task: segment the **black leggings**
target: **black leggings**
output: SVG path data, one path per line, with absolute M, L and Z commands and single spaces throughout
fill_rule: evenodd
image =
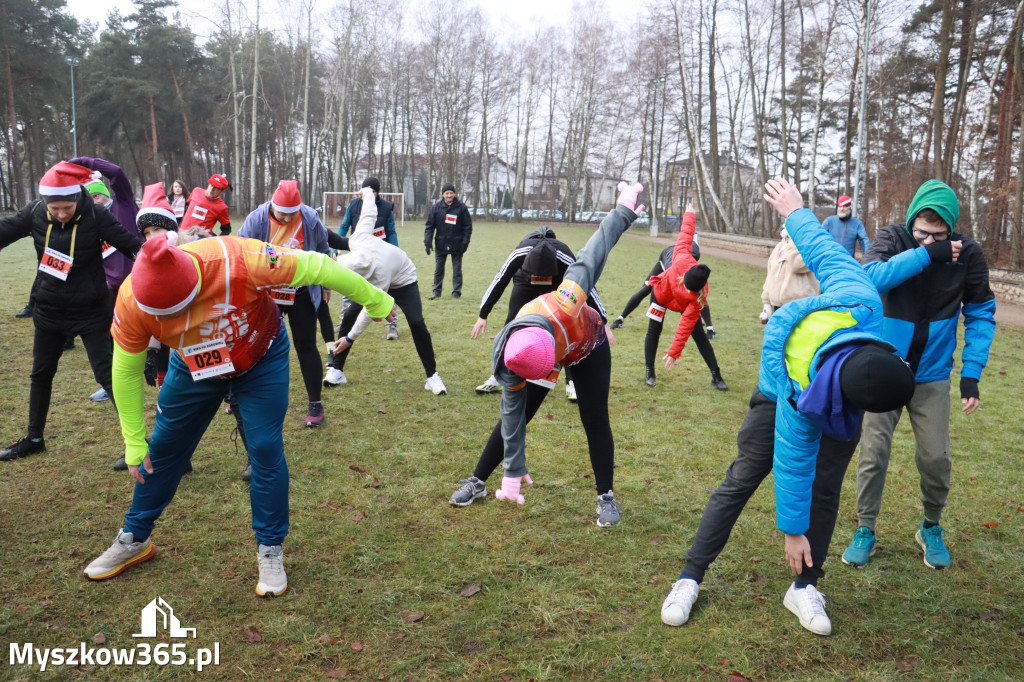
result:
M 317 311 L 314 307 L 307 287 L 302 287 L 296 293 L 294 304 L 290 306 L 278 306 L 282 313 L 288 317 L 291 341 L 297 355 L 309 402 L 320 402 L 322 394 L 322 361 L 317 345 Z
M 323 298 L 317 310 L 317 318 L 320 328 L 321 335 L 325 343 L 333 343 L 335 339 L 334 334 L 334 324 L 331 315 L 329 306 L 327 300 Z
M 609 421 L 608 402 L 611 368 L 611 356 L 609 343 L 602 343 L 588 356 L 573 367 L 573 378 L 577 390 L 580 419 L 587 437 L 590 458 L 598 495 L 604 494 L 613 489 L 614 461 L 614 443 Z M 499 419 L 485 445 L 473 475 L 485 481 L 504 459 L 504 444 L 501 434 L 501 423 Z M 528 382 L 525 389 L 527 393 L 526 417 L 527 423 L 533 418 L 548 392 L 546 388 Z
M 33 319 L 35 327 L 33 347 L 33 361 L 30 378 L 28 436 L 32 438 L 43 438 L 51 399 L 53 381 L 67 339 L 77 335 L 81 337 L 96 381 L 114 401 L 111 384 L 112 343 L 105 309 L 96 310 L 97 316 L 106 320 L 106 324 L 88 324 L 93 331 L 82 331 L 79 325 L 44 316 L 37 307 Z
M 715 354 L 711 343 L 707 337 L 702 320 L 698 320 L 691 333 L 691 338 L 697 346 L 702 358 L 712 373 L 718 372 L 719 368 Z M 656 359 L 659 340 L 663 327 L 663 322 L 653 320 L 648 318 L 648 329 L 645 339 L 645 366 L 652 376 L 654 375 L 654 364 Z M 651 303 L 658 303 L 652 294 Z
M 651 286 L 646 284 L 629 299 L 620 316 L 624 319 L 628 317 L 648 295 L 651 295 L 651 302 L 656 302 L 652 292 L 653 290 Z M 702 308 L 700 316 L 706 326 L 713 326 L 710 309 L 710 305 L 707 304 Z
M 409 325 L 414 344 L 427 377 L 431 377 L 436 371 L 436 362 L 431 337 L 422 313 L 422 306 L 418 283 L 414 281 L 410 284 L 388 290 Z M 339 334 L 344 337 L 353 327 L 363 307 L 353 301 L 343 315 Z M 344 366 L 352 346 L 333 356 L 332 367 L 339 370 L 344 370 Z

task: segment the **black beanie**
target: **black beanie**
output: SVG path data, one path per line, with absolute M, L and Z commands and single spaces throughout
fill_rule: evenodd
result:
M 370 176 L 365 179 L 364 180 L 361 186 L 363 188 L 369 187 L 375 192 L 380 193 L 380 183 L 378 178 Z
M 449 182 L 442 185 L 441 192 L 442 194 L 447 191 L 457 192 L 453 183 Z
M 690 291 L 695 292 L 701 291 L 706 284 L 711 271 L 709 267 L 701 263 L 690 268 L 684 275 L 684 287 Z
M 169 231 L 178 231 L 178 224 L 176 220 L 154 212 L 146 212 L 140 214 L 137 218 L 137 225 L 140 232 L 144 232 L 145 228 L 150 227 L 156 227 L 163 228 Z
M 916 384 L 914 374 L 909 365 L 893 352 L 877 345 L 869 344 L 849 354 L 841 366 L 839 380 L 843 396 L 855 406 L 868 412 L 881 413 L 901 408 L 907 404 L 913 396 Z

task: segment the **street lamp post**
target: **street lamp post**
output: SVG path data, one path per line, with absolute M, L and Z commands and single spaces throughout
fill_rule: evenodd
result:
M 72 123 L 74 157 L 78 158 L 77 135 L 76 103 L 75 101 L 74 70 L 80 63 L 80 59 L 68 56 L 64 61 L 70 66 L 71 84 Z
M 660 170 L 660 159 L 662 140 L 664 109 L 664 103 L 662 103 L 660 117 L 658 113 L 658 104 L 659 86 L 664 93 L 665 76 L 650 79 L 650 83 L 654 89 L 654 107 L 652 125 L 652 144 L 655 148 L 652 152 L 653 179 L 651 196 L 652 204 L 650 211 L 651 218 L 649 234 L 653 237 L 657 236 L 659 231 L 658 216 L 659 182 Z M 655 135 L 653 128 L 657 120 L 657 144 L 653 144 Z

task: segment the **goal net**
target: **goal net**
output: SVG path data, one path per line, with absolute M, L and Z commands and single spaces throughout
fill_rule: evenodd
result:
M 324 222 L 326 226 L 333 229 L 339 226 L 344 218 L 347 207 L 352 199 L 360 193 L 358 189 L 350 192 L 325 192 L 323 204 L 324 210 Z M 396 225 L 404 227 L 405 212 L 404 207 L 404 194 L 379 192 L 380 197 L 394 204 L 394 214 Z

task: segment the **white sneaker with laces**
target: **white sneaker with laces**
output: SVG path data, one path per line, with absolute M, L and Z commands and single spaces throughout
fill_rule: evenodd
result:
M 344 372 L 333 367 L 329 367 L 323 380 L 323 385 L 326 387 L 334 387 L 348 383 Z
M 577 402 L 577 395 L 575 387 L 573 381 L 569 381 L 566 386 L 566 392 L 568 400 L 572 402 Z
M 283 594 L 287 589 L 287 577 L 283 565 L 283 550 L 281 545 L 267 546 L 259 543 L 258 548 L 259 578 L 255 593 L 260 596 L 277 596 Z
M 135 542 L 132 533 L 126 532 L 121 529 L 112 545 L 84 569 L 85 576 L 92 580 L 104 580 L 116 576 L 131 566 L 151 559 L 155 554 L 156 549 L 149 538 L 140 542 Z
M 661 608 L 661 616 L 662 622 L 668 625 L 677 627 L 685 624 L 688 620 L 693 606 L 699 596 L 699 583 L 689 578 L 682 578 L 674 583 Z
M 430 390 L 436 395 L 447 394 L 447 389 L 438 373 L 436 371 L 432 376 L 428 378 L 425 384 L 425 390 Z
M 826 636 L 832 633 L 831 621 L 825 610 L 826 601 L 824 595 L 818 591 L 812 584 L 801 589 L 797 589 L 794 582 L 790 587 L 784 598 L 784 606 L 794 614 L 798 616 L 801 626 L 815 634 Z
M 502 390 L 502 386 L 498 383 L 492 374 L 484 383 L 476 387 L 476 393 L 482 394 L 499 392 Z
M 386 340 L 397 340 L 398 338 L 397 326 L 393 321 L 392 323 L 388 323 L 386 336 L 385 337 Z

